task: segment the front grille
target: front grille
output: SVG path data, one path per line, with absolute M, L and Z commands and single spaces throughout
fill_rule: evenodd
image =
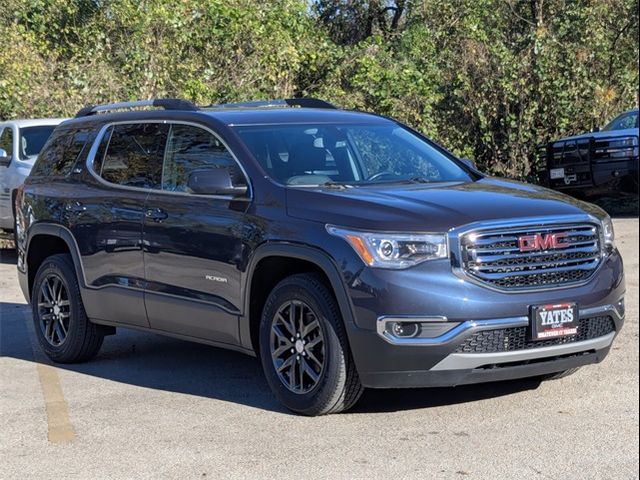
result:
M 607 137 L 584 137 L 556 141 L 539 148 L 539 156 L 545 159 L 548 168 L 554 168 L 571 166 L 588 165 L 592 162 L 633 159 L 638 157 L 638 135 L 619 135 L 613 134 Z
M 551 167 L 560 167 L 580 163 L 589 163 L 592 144 L 590 138 L 582 138 L 571 140 L 563 140 L 548 144 L 547 155 Z
M 598 227 L 592 224 L 574 224 L 550 227 L 528 227 L 497 230 L 486 230 L 464 234 L 461 239 L 462 267 L 466 274 L 484 283 L 503 290 L 519 290 L 556 287 L 583 282 L 593 275 L 601 260 L 601 248 Z M 545 239 L 554 234 L 566 235 L 555 249 L 545 244 L 531 251 L 521 251 L 520 244 L 521 237 L 530 238 L 540 235 Z
M 597 316 L 597 317 L 583 318 L 579 321 L 578 331 L 576 335 L 538 341 L 531 341 L 528 337 L 528 327 L 516 327 L 481 331 L 474 334 L 457 347 L 456 353 L 488 353 L 505 352 L 561 345 L 600 337 L 615 331 L 615 325 L 611 316 Z

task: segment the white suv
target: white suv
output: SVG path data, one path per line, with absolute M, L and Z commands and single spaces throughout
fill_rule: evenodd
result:
M 14 230 L 13 200 L 16 189 L 21 185 L 29 174 L 40 151 L 57 125 L 66 119 L 32 119 L 30 120 L 16 120 L 0 122 L 0 229 Z

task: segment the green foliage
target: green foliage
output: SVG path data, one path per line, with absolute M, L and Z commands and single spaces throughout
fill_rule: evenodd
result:
M 168 96 L 182 97 L 203 104 L 252 99 L 310 95 L 322 97 L 344 107 L 375 111 L 409 123 L 460 155 L 472 158 L 486 171 L 516 178 L 532 178 L 539 166 L 535 148 L 546 140 L 599 126 L 619 112 L 638 104 L 638 0 L 412 0 L 262 0 L 4 0 L 0 5 L 0 118 L 70 115 L 88 103 Z

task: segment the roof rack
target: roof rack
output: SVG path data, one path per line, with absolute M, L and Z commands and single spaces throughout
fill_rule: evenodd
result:
M 196 111 L 200 108 L 187 100 L 166 98 L 168 99 L 155 99 L 113 103 L 112 104 L 92 105 L 82 108 L 75 116 L 76 118 L 94 115 L 98 113 L 123 109 L 128 109 L 144 107 L 158 107 L 168 110 Z M 337 107 L 326 101 L 314 98 L 291 98 L 287 99 L 261 100 L 254 101 L 220 104 L 211 105 L 205 108 L 233 109 L 252 108 L 284 107 L 288 106 L 295 107 L 325 109 L 337 109 Z
M 178 99 L 152 99 L 150 100 L 145 100 L 98 105 L 92 105 L 82 108 L 75 116 L 76 118 L 94 115 L 100 112 L 113 111 L 113 110 L 137 108 L 150 106 L 163 108 L 166 110 L 180 110 L 195 111 L 199 108 L 189 101 Z
M 262 100 L 210 105 L 208 108 L 230 109 L 255 108 L 263 108 L 278 107 L 295 106 L 305 108 L 330 109 L 337 109 L 336 106 L 326 101 L 314 98 L 290 98 L 286 99 L 282 99 Z

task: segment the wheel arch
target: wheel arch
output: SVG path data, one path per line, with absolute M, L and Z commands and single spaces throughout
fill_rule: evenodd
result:
M 341 276 L 337 267 L 328 254 L 317 248 L 309 246 L 284 243 L 266 243 L 256 249 L 249 263 L 244 283 L 243 314 L 239 320 L 240 339 L 243 347 L 250 349 L 258 355 L 257 337 L 260 318 L 264 302 L 275 285 L 284 278 L 292 274 L 308 271 L 314 271 L 322 274 L 326 278 L 327 284 L 337 301 L 347 334 L 355 324 L 351 304 Z M 270 288 L 256 291 L 258 286 L 254 283 L 259 276 L 262 267 L 273 261 L 285 263 L 283 269 L 268 279 Z M 302 266 L 309 267 L 301 270 Z
M 77 244 L 72 234 L 68 229 L 61 225 L 50 223 L 38 223 L 31 226 L 29 230 L 25 254 L 26 260 L 26 272 L 28 280 L 28 290 L 29 300 L 33 285 L 33 281 L 36 273 L 39 267 L 44 260 L 51 255 L 58 253 L 69 253 L 72 258 L 77 277 L 81 290 L 86 286 L 80 256 Z

